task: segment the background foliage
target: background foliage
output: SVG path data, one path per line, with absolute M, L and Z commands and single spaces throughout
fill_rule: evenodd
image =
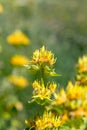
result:
M 70 80 L 74 81 L 75 75 L 75 66 L 77 62 L 78 57 L 83 55 L 83 54 L 87 53 L 87 16 L 86 18 L 87 10 L 87 2 L 86 0 L 80 1 L 82 0 L 65 0 L 60 0 L 62 1 L 57 0 L 51 1 L 53 0 L 9 0 L 3 1 L 5 0 L 0 0 L 0 3 L 3 7 L 3 11 L 0 15 L 0 116 L 0 129 L 3 130 L 7 129 L 12 130 L 20 130 L 24 128 L 24 119 L 28 117 L 30 115 L 28 114 L 33 115 L 33 112 L 37 112 L 34 110 L 38 107 L 34 104 L 29 108 L 29 106 L 27 103 L 28 100 L 31 95 L 31 88 L 29 84 L 29 86 L 23 89 L 20 89 L 13 86 L 8 80 L 8 76 L 13 73 L 20 75 L 25 76 L 27 80 L 31 83 L 34 77 L 30 77 L 29 74 L 26 69 L 22 67 L 18 68 L 19 67 L 13 67 L 10 63 L 10 58 L 15 54 L 19 54 L 27 56 L 29 58 L 31 57 L 32 53 L 35 49 L 39 48 L 44 44 L 50 50 L 54 53 L 57 58 L 57 62 L 55 66 L 56 71 L 62 75 L 54 80 L 61 85 L 59 86 L 63 86 L 66 87 L 67 82 Z M 31 41 L 30 45 L 26 46 L 15 47 L 7 43 L 7 36 L 15 31 L 16 29 L 20 29 L 23 33 L 27 35 Z M 21 111 L 15 107 L 15 105 L 12 106 L 11 109 L 7 109 L 7 106 L 12 105 L 14 101 L 19 101 L 23 104 L 23 109 Z M 31 109 L 34 109 L 32 113 Z

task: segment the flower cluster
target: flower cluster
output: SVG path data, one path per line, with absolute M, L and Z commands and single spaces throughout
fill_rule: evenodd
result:
M 28 83 L 27 79 L 22 76 L 11 75 L 7 78 L 9 78 L 9 80 L 12 84 L 17 86 L 21 88 L 25 88 L 28 84 Z
M 46 101 L 50 101 L 51 99 L 51 97 L 54 93 L 56 89 L 57 85 L 54 83 L 49 83 L 45 86 L 43 81 L 39 82 L 38 81 L 34 81 L 32 85 L 34 89 L 33 93 L 33 97 L 32 98 L 39 103 L 40 101 L 40 105 L 42 101 L 42 104 L 46 103 Z
M 42 116 L 38 117 L 35 121 L 35 126 L 32 127 L 35 127 L 36 130 L 41 130 L 50 129 L 48 130 L 52 129 L 50 130 L 56 130 L 56 128 L 58 128 L 62 123 L 60 117 L 56 116 L 51 112 L 49 112 L 45 111 Z M 29 121 L 26 120 L 25 123 L 28 125 L 30 125 Z
M 56 93 L 55 95 L 55 99 L 52 103 L 51 105 L 53 105 L 49 108 L 56 110 L 58 111 L 56 112 L 60 112 L 58 110 L 59 107 L 61 107 L 61 111 L 62 115 L 67 115 L 67 119 L 71 120 L 72 122 L 72 117 L 77 117 L 81 118 L 80 117 L 82 118 L 83 116 L 87 117 L 87 107 L 86 109 L 87 101 L 87 86 L 84 86 L 84 87 L 80 85 L 77 84 L 77 81 L 74 85 L 72 82 L 69 82 L 66 88 L 66 91 L 63 90 L 65 89 L 60 89 L 59 93 Z
M 10 63 L 15 66 L 19 66 L 19 67 L 23 66 L 28 63 L 28 58 L 26 58 L 26 57 L 22 55 L 16 55 L 18 54 L 14 55 L 10 60 Z
M 43 63 L 47 63 L 52 66 L 55 62 L 56 60 L 54 58 L 54 54 L 50 51 L 46 50 L 45 46 L 43 46 L 40 50 L 36 50 L 33 54 L 32 61 L 33 64 L 38 64 L 36 63 L 42 64 Z
M 50 51 L 46 50 L 45 46 L 41 46 L 43 47 L 39 49 L 41 50 L 35 50 L 33 54 L 32 58 L 29 62 L 29 63 L 25 65 L 29 70 L 35 74 L 37 74 L 39 71 L 39 76 L 43 78 L 43 77 L 52 76 L 58 76 L 58 74 L 56 74 L 53 68 L 53 66 L 56 61 L 55 57 L 54 59 L 54 54 Z
M 11 44 L 16 46 L 21 45 L 26 45 L 30 44 L 30 39 L 24 34 L 19 30 L 16 30 L 15 32 L 7 37 L 7 42 Z

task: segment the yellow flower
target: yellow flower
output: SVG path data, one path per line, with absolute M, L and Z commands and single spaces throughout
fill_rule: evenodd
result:
M 79 72 L 87 72 L 87 55 L 83 55 L 85 56 L 79 58 L 78 63 L 78 68 Z
M 0 13 L 3 13 L 3 7 L 0 3 Z
M 83 87 L 78 85 L 78 84 L 73 85 L 72 82 L 69 82 L 68 84 L 66 94 L 67 92 L 67 97 L 72 100 L 75 99 L 82 99 L 84 96 L 84 91 Z
M 44 45 L 40 50 L 36 50 L 33 54 L 32 61 L 33 64 L 40 63 L 47 63 L 51 65 L 53 65 L 54 64 L 56 60 L 54 58 L 54 54 L 50 52 L 52 51 L 50 51 L 46 50 Z
M 39 118 L 37 118 L 35 122 L 36 126 L 36 130 L 42 130 L 49 129 L 56 130 L 54 129 L 58 127 L 61 126 L 61 122 L 60 117 L 55 116 L 52 112 L 44 112 L 43 116 Z
M 13 75 L 9 76 L 9 81 L 13 84 L 21 88 L 25 88 L 28 84 L 28 83 L 27 79 L 21 76 L 20 76 Z
M 38 98 L 42 100 L 46 99 L 50 100 L 51 96 L 55 91 L 57 85 L 54 83 L 50 83 L 45 86 L 43 82 L 34 81 L 32 85 L 34 89 L 33 96 L 34 99 Z
M 13 65 L 18 66 L 22 66 L 28 63 L 28 59 L 24 56 L 20 55 L 15 55 L 10 59 L 10 63 Z
M 19 30 L 16 30 L 16 31 L 7 37 L 7 42 L 13 45 L 26 45 L 30 44 L 30 40 L 31 39 L 27 38 L 28 37 Z
M 60 104 L 58 105 L 65 103 L 67 99 L 67 97 L 66 93 L 63 88 L 59 91 L 61 92 L 58 94 L 55 93 L 54 96 L 55 96 L 55 100 L 54 100 L 53 104 L 57 104 L 55 105 Z

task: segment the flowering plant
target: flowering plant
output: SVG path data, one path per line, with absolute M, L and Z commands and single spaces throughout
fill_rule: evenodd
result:
M 53 66 L 56 61 L 55 57 L 54 59 L 54 55 L 51 51 L 45 50 L 47 49 L 43 46 L 40 50 L 36 50 L 33 54 L 32 58 L 26 66 L 32 74 L 36 75 L 38 74 L 37 78 L 35 80 L 32 84 L 33 90 L 32 99 L 28 102 L 30 103 L 34 102 L 39 105 L 43 107 L 43 112 L 32 119 L 25 120 L 26 125 L 29 126 L 24 130 L 74 130 L 86 130 L 87 120 L 87 107 L 86 109 L 87 101 L 87 85 L 85 81 L 83 85 L 83 82 L 77 79 L 74 84 L 70 80 L 67 86 L 65 91 L 62 87 L 59 91 L 57 88 L 57 84 L 53 82 L 45 82 L 45 79 L 49 76 L 58 76 L 55 71 L 54 72 Z M 85 74 L 87 70 L 87 60 L 86 56 L 83 56 L 82 60 L 81 57 L 78 62 L 77 69 L 77 76 L 78 78 L 78 74 L 83 79 L 82 74 L 84 74 L 84 78 L 87 78 L 87 75 Z

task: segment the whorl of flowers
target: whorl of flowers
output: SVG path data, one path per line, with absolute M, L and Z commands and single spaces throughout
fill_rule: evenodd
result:
M 56 89 L 57 85 L 54 83 L 49 83 L 45 86 L 43 81 L 39 82 L 41 81 L 37 82 L 39 81 L 34 81 L 32 85 L 34 89 L 33 93 L 33 97 L 32 98 L 36 101 L 37 101 L 38 104 L 40 100 L 41 101 L 42 101 L 43 104 L 47 101 L 51 100 L 51 97 L 54 93 Z M 41 102 L 40 101 L 40 103 L 41 103 Z
M 28 84 L 28 83 L 27 79 L 22 76 L 10 75 L 8 78 L 9 80 L 12 84 L 17 86 L 21 88 L 25 88 Z
M 54 130 L 55 130 L 61 125 L 61 121 L 60 117 L 55 116 L 52 112 L 49 112 L 45 111 L 43 115 L 40 117 L 38 117 L 35 121 L 35 127 L 36 129 L 34 130 L 46 130 L 44 129 L 51 130 L 49 129 Z M 28 125 L 29 125 L 29 123 L 26 119 L 25 123 Z
M 33 64 L 38 64 L 36 63 L 42 64 L 43 63 L 47 63 L 52 66 L 55 62 L 56 61 L 54 57 L 54 54 L 50 51 L 46 50 L 45 46 L 44 45 L 41 49 L 40 47 L 40 50 L 36 50 L 33 54 L 32 61 Z
M 21 45 L 26 45 L 30 44 L 30 39 L 23 33 L 21 32 L 23 31 L 17 30 L 16 31 L 12 33 L 12 34 L 7 37 L 7 41 L 8 43 L 16 46 Z
M 41 50 L 35 50 L 31 59 L 28 63 L 29 64 L 25 64 L 25 65 L 27 68 L 28 69 L 34 74 L 38 73 L 39 72 L 40 72 L 39 75 L 44 77 L 49 76 L 58 76 L 58 74 L 56 74 L 54 68 L 53 70 L 53 66 L 56 61 L 55 57 L 54 59 L 54 54 L 50 51 L 46 50 L 45 46 L 41 46 L 43 47 L 39 49 Z
M 14 55 L 15 56 L 11 57 L 10 62 L 12 65 L 21 67 L 22 66 L 23 66 L 28 63 L 28 58 L 26 58 L 26 57 L 22 55 L 16 55 L 18 54 Z

